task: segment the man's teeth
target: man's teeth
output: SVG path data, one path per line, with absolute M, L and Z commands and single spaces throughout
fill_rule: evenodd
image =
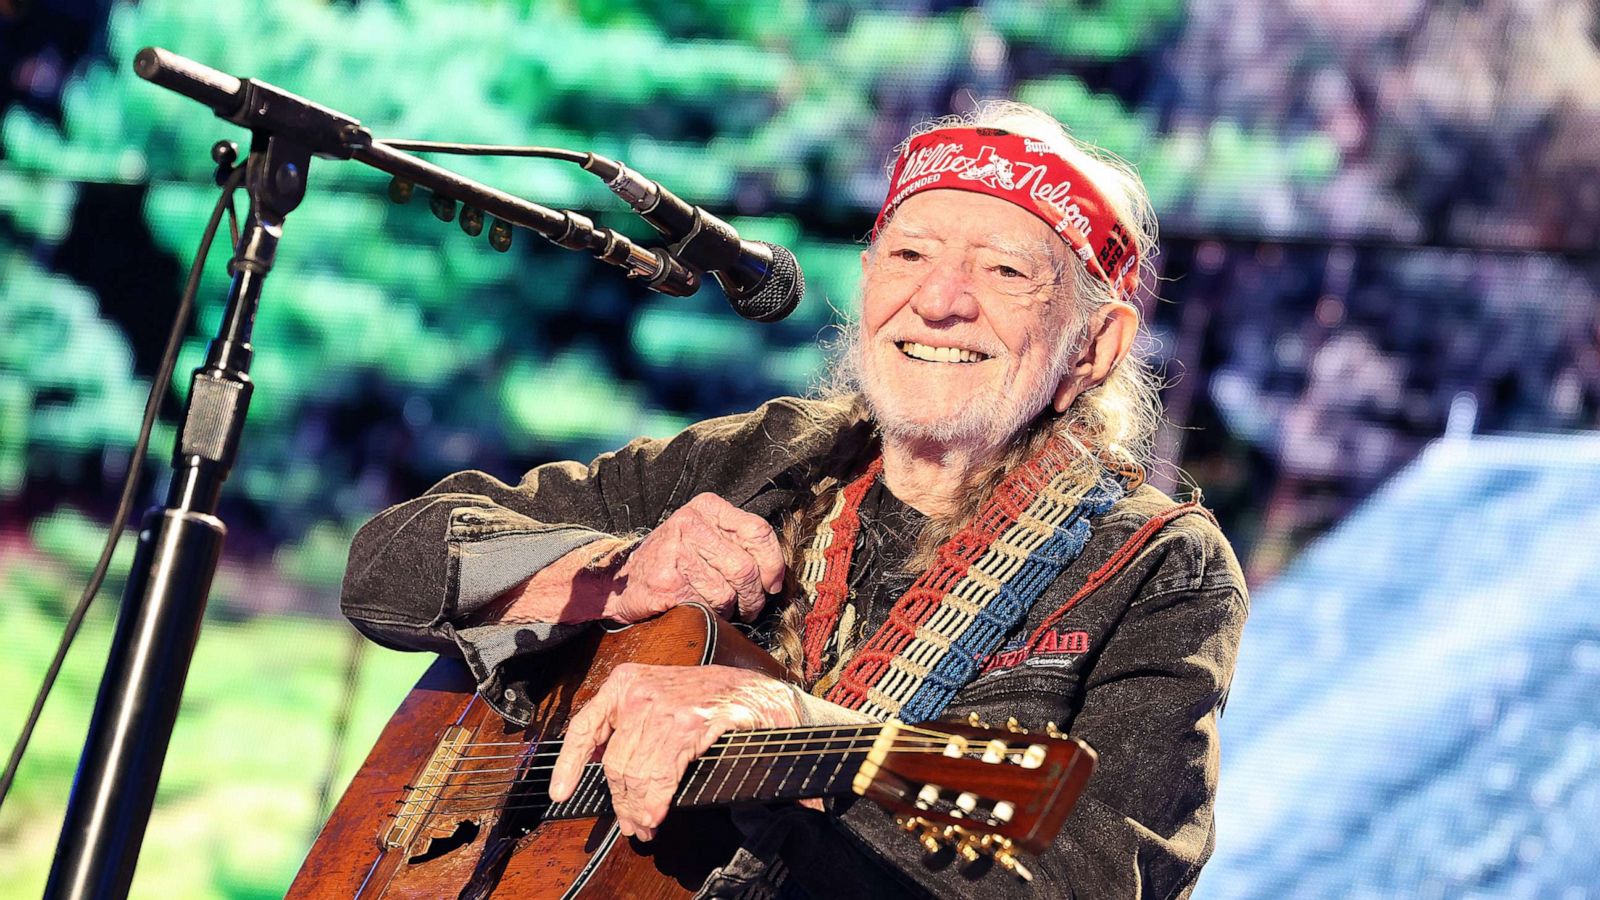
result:
M 919 360 L 935 362 L 954 362 L 967 363 L 978 362 L 988 359 L 986 355 L 970 350 L 952 347 L 935 347 L 911 341 L 905 341 L 898 344 L 900 350 L 906 355 Z

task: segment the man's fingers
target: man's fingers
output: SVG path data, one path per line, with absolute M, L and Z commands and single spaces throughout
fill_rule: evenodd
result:
M 621 731 L 607 746 L 603 755 L 602 762 L 612 798 L 612 804 L 619 828 L 625 836 L 633 836 L 639 829 L 638 801 L 643 788 L 636 772 L 642 728 L 631 727 Z
M 596 748 L 606 743 L 613 729 L 610 719 L 612 701 L 609 693 L 603 686 L 570 721 L 563 744 L 552 772 L 550 794 L 553 801 L 559 803 L 569 798 L 575 789 L 583 766 L 588 763 Z
M 724 541 L 720 547 L 711 550 L 701 549 L 700 555 L 707 565 L 720 575 L 732 592 L 731 600 L 737 602 L 737 610 L 733 610 L 733 602 L 727 602 L 728 608 L 718 610 L 729 618 L 736 611 L 745 621 L 753 620 L 766 601 L 761 574 L 753 557 L 748 553 Z
M 718 528 L 751 556 L 757 566 L 764 593 L 779 593 L 783 587 L 785 571 L 784 555 L 778 538 L 772 527 L 762 518 L 725 502 L 711 511 L 714 522 Z
M 717 495 L 708 493 L 695 496 L 687 506 L 734 543 L 751 554 L 757 563 L 764 591 L 768 593 L 776 593 L 782 590 L 785 567 L 781 545 L 771 526 L 761 517 L 737 507 Z
M 661 734 L 654 739 L 641 741 L 626 764 L 635 777 L 626 780 L 630 788 L 629 807 L 630 825 L 635 836 L 642 840 L 649 840 L 670 811 L 673 800 L 690 765 L 729 729 L 729 723 L 720 717 L 706 720 L 701 712 L 688 707 L 678 710 L 667 720 Z
M 696 598 L 726 617 L 730 616 L 736 607 L 737 594 L 725 577 L 697 552 L 677 558 L 677 573 Z

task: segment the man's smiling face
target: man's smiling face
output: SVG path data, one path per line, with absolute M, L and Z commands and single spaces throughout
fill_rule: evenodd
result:
M 966 191 L 934 190 L 915 195 L 901 205 L 864 258 L 863 305 L 858 348 L 862 388 L 881 428 L 890 437 L 958 449 L 985 450 L 1000 446 L 1046 408 L 1067 373 L 1073 352 L 1067 337 L 1072 316 L 1065 243 L 1039 218 L 1005 200 Z

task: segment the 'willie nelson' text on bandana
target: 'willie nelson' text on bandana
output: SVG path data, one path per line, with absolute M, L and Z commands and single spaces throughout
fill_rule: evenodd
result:
M 1138 287 L 1138 250 L 1128 227 L 1118 219 L 1105 197 L 1080 170 L 1048 148 L 1044 142 L 994 128 L 953 127 L 933 130 L 912 138 L 895 162 L 887 196 L 874 228 L 874 237 L 899 205 L 915 194 L 934 189 L 952 189 L 986 194 L 1011 202 L 1044 220 L 1081 258 L 1091 274 L 1109 284 L 1120 299 L 1129 299 Z

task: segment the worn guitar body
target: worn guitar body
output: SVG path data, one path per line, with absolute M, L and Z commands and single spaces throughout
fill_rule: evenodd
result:
M 569 717 L 589 698 L 617 665 L 628 662 L 662 665 L 718 664 L 778 672 L 775 662 L 717 616 L 701 606 L 680 606 L 646 623 L 576 639 L 540 657 L 532 691 L 537 707 L 530 727 L 511 726 L 475 695 L 473 681 L 462 663 L 444 658 L 432 666 L 400 707 L 339 802 L 287 894 L 291 898 L 597 897 L 672 898 L 692 896 L 714 867 L 727 863 L 737 847 L 737 836 L 724 809 L 674 809 L 648 844 L 621 837 L 610 815 L 550 821 L 519 814 L 513 787 L 510 802 L 476 802 L 484 788 L 434 777 L 444 787 L 420 797 L 407 786 L 427 783 L 427 771 L 443 742 L 482 747 L 553 739 L 561 734 Z M 488 759 L 475 765 L 481 769 L 505 765 Z M 396 825 L 415 825 L 410 834 Z
M 690 763 L 672 799 L 672 810 L 647 844 L 620 837 L 611 814 L 609 787 L 601 765 L 585 764 L 570 798 L 558 804 L 549 800 L 549 777 L 568 721 L 621 663 L 737 666 L 782 676 L 775 662 L 707 608 L 690 604 L 628 628 L 594 632 L 519 663 L 536 707 L 529 727 L 510 726 L 479 697 L 463 665 L 446 659 L 436 663 L 404 701 L 334 810 L 287 895 L 292 898 L 423 898 L 560 897 L 675 898 L 691 896 L 737 849 L 737 835 L 721 806 L 857 795 L 897 812 L 908 834 L 931 852 L 949 852 L 980 877 L 992 867 L 998 890 L 1007 878 L 1031 878 L 1022 856 L 1048 848 L 1095 768 L 1094 750 L 1048 725 L 1033 733 L 1012 719 L 1003 730 L 975 721 L 910 724 L 895 721 L 748 730 L 727 733 Z

